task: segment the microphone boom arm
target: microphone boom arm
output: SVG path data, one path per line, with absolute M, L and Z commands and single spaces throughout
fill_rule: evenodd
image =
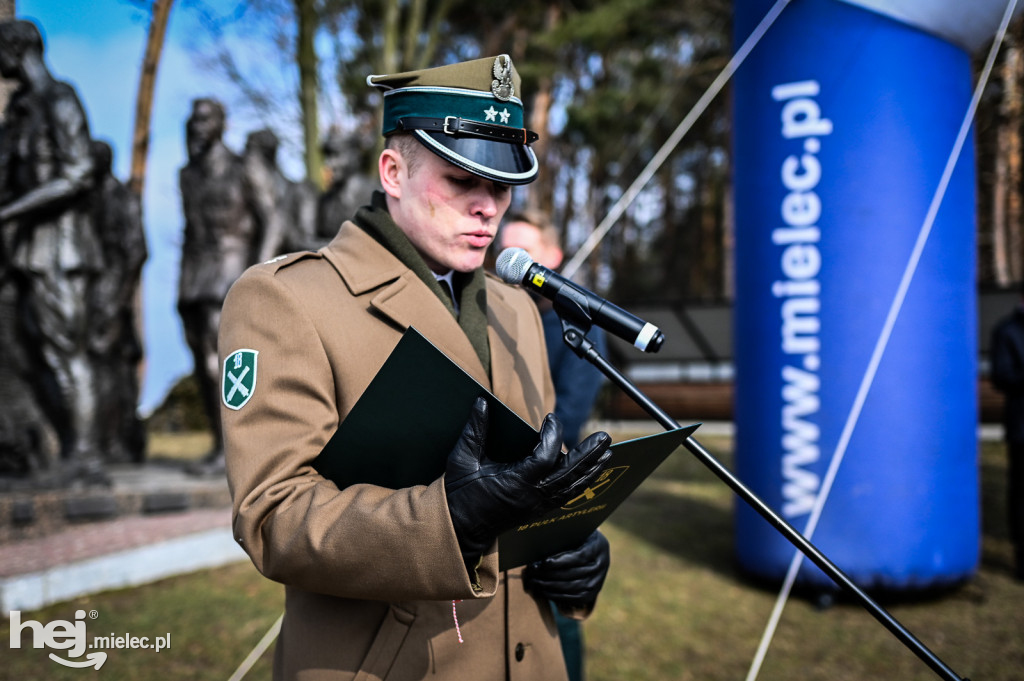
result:
M 813 544 L 762 500 L 709 452 L 691 435 L 684 442 L 684 446 L 701 462 L 829 577 L 857 599 L 866 610 L 941 678 L 947 681 L 970 681 L 957 674 L 889 613 L 857 585 Z M 667 430 L 679 429 L 681 425 L 649 398 L 620 371 L 605 359 L 586 336 L 592 325 L 586 311 L 568 297 L 560 296 L 553 302 L 561 321 L 563 340 L 577 356 L 591 363 Z

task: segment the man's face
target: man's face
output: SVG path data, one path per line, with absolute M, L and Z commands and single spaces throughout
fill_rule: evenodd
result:
M 554 247 L 545 240 L 539 228 L 531 223 L 519 221 L 510 222 L 502 227 L 500 235 L 500 250 L 516 247 L 521 248 L 527 252 L 533 260 L 543 266 L 553 270 L 558 268 L 562 261 L 562 253 L 560 248 Z
M 528 223 L 522 222 L 510 222 L 501 228 L 500 243 L 500 249 L 515 248 L 520 248 L 526 251 L 534 261 L 538 262 L 543 250 L 543 244 L 539 230 Z M 545 262 L 540 264 L 548 266 Z
M 511 201 L 511 187 L 484 179 L 447 162 L 425 149 L 420 152 L 414 172 L 409 176 L 407 163 L 401 163 L 395 173 L 397 197 L 390 188 L 387 193 L 398 200 L 390 203 L 392 217 L 423 257 L 433 271 L 441 273 L 451 270 L 469 272 L 482 266 L 488 249 L 495 236 L 497 228 Z
M 223 126 L 224 122 L 218 110 L 212 105 L 201 101 L 196 105 L 192 114 L 186 124 L 186 143 L 190 157 L 196 157 L 202 155 L 211 147 L 212 143 L 220 138 L 223 132 Z

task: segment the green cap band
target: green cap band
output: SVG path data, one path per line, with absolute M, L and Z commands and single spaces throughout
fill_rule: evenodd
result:
M 415 87 L 392 90 L 384 93 L 384 107 L 382 133 L 386 135 L 399 129 L 398 120 L 408 117 L 442 118 L 453 116 L 480 122 L 516 128 L 524 128 L 523 104 L 517 99 L 513 98 L 505 102 L 498 101 L 490 93 L 452 88 Z

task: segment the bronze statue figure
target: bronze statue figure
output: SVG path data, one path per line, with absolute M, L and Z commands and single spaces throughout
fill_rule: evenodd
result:
M 224 107 L 215 99 L 201 98 L 193 101 L 192 112 L 186 123 L 187 164 L 180 170 L 179 179 L 185 224 L 181 259 L 178 310 L 183 323 L 186 339 L 194 359 L 194 372 L 214 437 L 214 446 L 194 472 L 223 472 L 223 444 L 219 412 L 220 396 L 217 339 L 222 303 L 230 286 L 246 268 L 273 253 L 275 237 L 272 233 L 266 241 L 250 190 L 243 159 L 227 147 L 222 139 L 226 120 Z
M 334 237 L 342 222 L 354 215 L 358 208 L 369 203 L 373 191 L 378 188 L 378 184 L 361 171 L 367 150 L 359 135 L 344 135 L 336 128 L 332 127 L 322 145 L 326 174 L 328 178 L 327 187 L 319 198 L 317 214 L 316 231 L 317 237 L 324 243 Z
M 98 400 L 97 414 L 100 444 L 106 461 L 118 463 L 140 463 L 145 449 L 145 432 L 136 410 L 139 393 L 138 367 L 143 355 L 136 304 L 142 270 L 147 254 L 139 197 L 112 174 L 112 149 L 106 142 L 94 141 L 91 148 L 94 156 L 96 185 L 93 193 L 92 216 L 102 249 L 105 265 L 90 290 L 90 350 L 95 363 Z
M 44 63 L 42 38 L 34 23 L 17 20 L 0 23 L 0 75 L 17 83 L 0 130 L 0 234 L 4 275 L 15 286 L 18 309 L 16 335 L 21 339 L 36 400 L 60 440 L 60 467 L 56 473 L 62 481 L 102 482 L 106 480 L 96 425 L 96 396 L 94 370 L 88 351 L 88 288 L 103 266 L 102 251 L 90 218 L 88 195 L 94 180 L 89 130 L 85 113 L 73 86 L 54 79 Z
M 254 211 L 260 224 L 262 253 L 257 254 L 257 261 L 262 262 L 282 253 L 319 247 L 314 238 L 316 199 L 315 189 L 304 182 L 295 182 L 287 178 L 279 168 L 277 160 L 279 139 L 271 129 L 261 129 L 248 134 L 243 155 L 246 173 L 247 187 Z

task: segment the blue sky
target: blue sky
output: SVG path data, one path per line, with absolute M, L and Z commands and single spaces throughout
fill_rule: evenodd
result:
M 179 1 L 172 10 L 156 87 L 152 123 L 152 135 L 144 201 L 144 218 L 150 256 L 143 273 L 143 307 L 146 368 L 140 404 L 144 415 L 158 405 L 174 382 L 192 371 L 192 359 L 185 343 L 176 305 L 180 246 L 183 225 L 177 181 L 178 169 L 185 163 L 184 126 L 193 98 L 211 95 L 216 86 L 199 70 L 184 45 L 196 26 L 184 3 Z M 128 178 L 136 92 L 150 15 L 121 0 L 100 0 L 90 3 L 55 0 L 16 0 L 17 17 L 34 20 L 43 32 L 46 48 L 46 61 L 55 76 L 76 86 L 87 112 L 93 137 L 110 142 L 114 149 L 115 174 L 123 180 Z M 242 148 L 241 132 L 229 127 L 224 139 L 235 150 Z

